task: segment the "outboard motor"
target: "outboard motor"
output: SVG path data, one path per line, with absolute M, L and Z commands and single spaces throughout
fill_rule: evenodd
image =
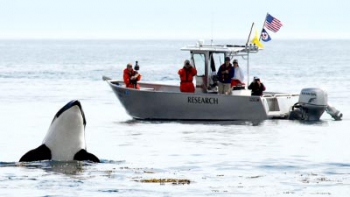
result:
M 321 116 L 324 112 L 325 110 L 336 120 L 341 120 L 342 114 L 337 110 L 335 108 L 328 105 L 328 97 L 327 92 L 319 88 L 304 88 L 306 89 L 302 89 L 300 94 L 298 103 L 294 104 L 289 114 L 289 119 L 292 120 L 301 120 L 314 121 L 319 120 Z

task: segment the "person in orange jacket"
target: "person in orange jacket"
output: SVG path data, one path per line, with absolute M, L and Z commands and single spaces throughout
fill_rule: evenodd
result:
M 136 82 L 140 81 L 141 77 L 141 75 L 132 68 L 132 64 L 130 63 L 128 63 L 127 66 L 128 67 L 124 69 L 123 76 L 124 82 L 127 88 L 131 88 L 140 89 L 140 85 Z
M 180 77 L 181 82 L 180 85 L 180 91 L 183 92 L 187 92 L 191 93 L 195 92 L 195 88 L 193 82 L 193 77 L 197 74 L 197 70 L 191 65 L 189 60 L 185 60 L 183 68 L 178 71 L 178 73 Z

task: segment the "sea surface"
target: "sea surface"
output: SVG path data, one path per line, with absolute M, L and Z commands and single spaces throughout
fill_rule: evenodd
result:
M 269 91 L 299 93 L 303 87 L 320 87 L 328 91 L 329 102 L 343 113 L 343 121 L 334 121 L 326 112 L 318 122 L 308 122 L 281 120 L 268 120 L 257 123 L 247 121 L 205 122 L 138 121 L 131 118 L 121 105 L 106 82 L 101 79 L 103 75 L 116 79 L 121 79 L 123 70 L 128 62 L 139 61 L 143 81 L 158 81 L 175 84 L 179 83 L 177 72 L 182 66 L 184 60 L 189 58 L 189 53 L 179 49 L 184 46 L 195 44 L 196 40 L 0 40 L 0 196 L 210 196 L 333 196 L 337 197 L 350 195 L 350 104 L 350 40 L 273 40 L 265 44 L 265 49 L 250 56 L 250 80 L 254 76 L 259 76 Z M 57 111 L 73 98 L 81 101 L 87 121 L 86 134 L 87 150 L 100 158 L 103 163 L 45 161 L 41 162 L 19 163 L 19 159 L 24 153 L 41 145 L 52 120 Z M 213 40 L 218 44 L 243 44 L 245 40 Z M 246 64 L 242 58 L 238 60 L 246 75 Z

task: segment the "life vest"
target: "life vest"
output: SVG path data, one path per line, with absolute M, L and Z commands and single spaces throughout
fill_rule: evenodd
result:
M 124 69 L 124 73 L 123 76 L 124 82 L 126 86 L 126 87 L 131 88 L 133 88 L 140 89 L 139 83 L 138 85 L 137 82 L 138 81 L 141 79 L 141 75 L 138 76 L 137 79 L 132 81 L 131 78 L 132 76 L 136 75 L 136 72 L 133 70 L 129 71 L 126 67 L 126 69 Z
M 231 63 L 229 67 L 224 66 L 226 65 L 224 64 L 222 64 L 219 69 L 218 74 L 219 81 L 225 83 L 231 83 L 231 78 L 234 77 L 230 75 L 234 74 L 234 70 L 230 70 L 234 68 L 232 67 Z M 228 71 L 228 73 L 226 73 L 222 74 L 223 71 Z
M 191 67 L 187 69 L 185 68 L 183 68 L 178 71 L 178 73 L 180 77 L 181 82 L 180 83 L 180 91 L 183 92 L 191 92 L 191 93 L 195 92 L 195 88 L 193 82 L 193 77 L 197 74 L 197 70 L 195 68 Z
M 195 69 L 192 67 L 188 69 L 184 68 L 180 69 L 178 72 L 178 73 L 180 76 L 181 83 L 188 83 L 186 82 L 192 83 L 193 79 L 193 75 L 194 77 L 197 73 L 196 69 Z

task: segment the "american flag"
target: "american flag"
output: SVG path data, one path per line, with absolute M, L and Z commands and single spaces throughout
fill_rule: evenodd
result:
M 277 32 L 280 28 L 282 25 L 282 23 L 280 21 L 269 14 L 268 13 L 266 19 L 265 23 L 265 27 L 270 30 L 274 32 Z

